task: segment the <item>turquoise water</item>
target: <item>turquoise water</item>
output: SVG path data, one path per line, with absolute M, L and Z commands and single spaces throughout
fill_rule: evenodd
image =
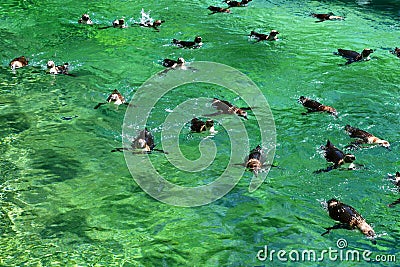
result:
M 386 176 L 400 170 L 399 149 L 399 60 L 388 51 L 400 45 L 399 32 L 400 4 L 394 1 L 272 1 L 253 0 L 246 8 L 233 8 L 231 14 L 209 14 L 208 5 L 219 5 L 220 1 L 86 1 L 5 1 L 0 4 L 0 37 L 1 53 L 0 84 L 0 237 L 0 266 L 282 266 L 276 255 L 274 260 L 259 261 L 256 256 L 264 246 L 276 250 L 314 250 L 319 252 L 330 247 L 335 249 L 338 238 L 346 238 L 349 249 L 372 251 L 372 255 L 396 255 L 399 261 L 398 243 L 400 238 L 398 213 L 399 207 L 389 209 L 386 205 L 399 198 L 399 193 Z M 277 135 L 275 162 L 280 168 L 272 168 L 262 186 L 252 194 L 247 191 L 252 175 L 247 171 L 234 189 L 220 200 L 200 207 L 186 208 L 169 206 L 151 198 L 136 184 L 127 167 L 123 154 L 109 153 L 112 148 L 121 146 L 122 125 L 126 108 L 107 105 L 95 110 L 94 105 L 105 100 L 112 89 L 117 89 L 128 99 L 151 76 L 164 69 L 159 63 L 164 57 L 175 58 L 183 56 L 188 62 L 207 61 L 226 64 L 246 74 L 260 89 L 267 99 L 274 117 Z M 392 151 L 376 148 L 354 151 L 358 162 L 366 167 L 356 171 L 334 171 L 317 175 L 312 172 L 327 165 L 318 148 L 329 138 L 337 147 L 345 147 L 351 140 L 343 131 L 346 124 L 365 129 L 391 142 Z M 334 224 L 320 203 L 333 197 L 337 198 L 357 209 L 375 229 L 378 236 L 375 246 L 358 231 L 338 230 L 321 237 L 324 228 Z M 166 96 L 163 102 L 154 108 L 154 115 L 147 126 L 154 131 L 156 141 L 160 141 L 160 124 L 168 110 L 191 97 L 217 97 L 226 99 L 240 106 L 244 104 L 233 92 L 209 85 L 189 84 Z M 189 186 L 212 181 L 227 164 L 228 141 L 224 137 L 227 133 L 217 125 L 218 134 L 212 139 L 221 146 L 220 157 L 205 172 L 205 176 L 188 175 L 167 164 L 164 155 L 157 153 L 151 155 L 152 161 L 170 181 Z M 124 16 L 127 21 L 139 20 L 142 7 L 146 11 L 151 10 L 151 17 L 167 20 L 158 33 L 150 28 L 102 29 L 76 24 L 82 13 L 88 13 L 96 24 L 107 25 L 113 20 Z M 326 114 L 300 115 L 305 109 L 296 101 L 301 94 L 333 106 L 340 112 L 338 120 Z M 374 49 L 371 60 L 344 66 L 345 60 L 332 54 L 339 48 L 361 51 L 365 46 Z M 196 146 L 205 136 L 191 134 L 185 127 L 180 137 L 182 150 L 192 160 L 198 153 Z M 75 77 L 46 75 L 46 63 L 50 58 L 58 64 L 68 62 Z M 203 36 L 204 46 L 196 50 L 183 50 L 170 45 L 172 38 L 189 40 L 197 35 Z M 280 31 L 279 41 L 254 43 L 246 36 L 253 30 L 268 33 L 272 28 Z M 347 17 L 344 21 L 329 21 L 315 24 L 310 12 L 330 12 Z M 10 60 L 23 54 L 30 59 L 29 67 L 12 71 L 7 67 Z M 324 260 L 326 266 L 357 266 L 366 262 Z M 244 122 L 249 132 L 257 131 L 255 118 Z M 318 266 L 317 262 L 304 261 L 304 266 Z M 255 146 L 259 140 L 251 138 L 251 146 Z M 63 121 L 63 116 L 75 118 Z M 290 260 L 288 266 L 297 264 Z

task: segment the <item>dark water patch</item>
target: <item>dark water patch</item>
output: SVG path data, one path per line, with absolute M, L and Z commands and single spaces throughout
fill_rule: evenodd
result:
M 2 184 L 10 178 L 13 177 L 18 177 L 19 175 L 19 170 L 17 166 L 11 161 L 4 159 L 0 159 L 0 184 Z M 5 152 L 0 150 L 2 154 Z
M 79 173 L 83 172 L 82 164 L 77 160 L 65 154 L 63 154 L 52 149 L 43 149 L 33 153 L 32 168 L 43 171 L 45 175 L 44 177 L 38 177 L 37 182 L 44 185 L 59 182 L 61 182 L 79 177 Z
M 0 137 L 1 139 L 11 134 L 18 134 L 24 131 L 29 129 L 31 125 L 30 124 L 28 116 L 26 114 L 20 112 L 16 112 L 12 113 L 0 114 L 0 123 L 2 126 L 0 130 Z
M 46 239 L 53 238 L 62 238 L 67 236 L 70 234 L 80 239 L 84 242 L 91 242 L 92 239 L 87 235 L 86 231 L 94 229 L 88 225 L 87 220 L 88 215 L 89 211 L 81 209 L 73 209 L 75 210 L 68 211 L 64 213 L 61 213 L 55 216 L 50 217 L 46 223 L 45 229 L 40 232 L 41 237 Z M 76 242 L 75 238 L 68 237 L 72 243 Z

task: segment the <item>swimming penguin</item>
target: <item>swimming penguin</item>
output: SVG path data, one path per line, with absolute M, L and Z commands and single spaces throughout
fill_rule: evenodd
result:
M 249 110 L 252 108 L 239 108 L 235 106 L 227 101 L 218 99 L 219 98 L 214 98 L 212 102 L 212 107 L 216 108 L 218 111 L 218 112 L 211 114 L 207 115 L 210 116 L 212 116 L 222 114 L 235 114 L 246 119 L 248 119 L 247 116 L 247 112 L 244 110 Z
M 324 150 L 324 156 L 327 161 L 333 163 L 334 165 L 329 167 L 326 169 L 319 170 L 314 173 L 327 172 L 338 168 L 346 163 L 350 163 L 350 166 L 347 168 L 350 170 L 355 168 L 355 164 L 352 163 L 357 159 L 354 155 L 350 154 L 346 154 L 342 151 L 335 147 L 330 141 L 331 140 L 327 140 L 327 142 L 326 146 L 321 146 L 321 149 Z
M 391 175 L 390 179 L 391 177 L 391 179 L 397 187 L 400 187 L 400 172 L 397 171 L 394 177 Z
M 366 48 L 360 53 L 359 53 L 355 51 L 342 49 L 338 49 L 338 52 L 334 54 L 336 54 L 339 55 L 347 59 L 346 65 L 355 62 L 362 61 L 366 61 L 370 60 L 370 54 L 374 52 L 372 49 Z
M 145 129 L 140 131 L 137 137 L 132 141 L 131 146 L 130 148 L 116 148 L 111 151 L 112 152 L 121 152 L 125 150 L 131 150 L 134 154 L 139 153 L 137 154 L 146 153 L 151 153 L 151 151 L 158 151 L 167 154 L 167 153 L 162 150 L 156 149 L 155 148 L 154 138 L 150 131 L 146 128 Z
M 375 233 L 373 229 L 357 211 L 352 207 L 341 202 L 336 199 L 330 199 L 327 203 L 328 212 L 330 217 L 334 220 L 338 221 L 341 223 L 331 227 L 325 229 L 328 230 L 321 235 L 328 234 L 331 230 L 335 229 L 344 228 L 351 229 L 358 228 L 363 234 L 369 238 L 371 238 L 374 244 L 377 242 L 373 239 L 375 238 Z
M 209 10 L 213 12 L 209 14 L 211 15 L 217 13 L 230 13 L 230 9 L 226 8 L 219 7 L 215 6 L 210 6 L 206 9 L 210 9 Z
M 269 34 L 268 35 L 255 32 L 256 31 L 251 31 L 250 35 L 249 36 L 257 39 L 257 42 L 265 40 L 268 41 L 273 41 L 278 40 L 277 34 L 278 36 L 279 32 L 275 30 L 271 30 Z
M 159 31 L 158 27 L 162 25 L 161 24 L 165 22 L 164 20 L 156 20 L 152 21 L 148 20 L 150 21 L 143 22 L 139 24 L 140 26 L 145 27 L 153 28 L 157 31 Z
M 186 63 L 184 59 L 181 57 L 180 56 L 177 60 L 167 59 L 169 58 L 164 59 L 162 63 L 163 66 L 168 68 L 172 68 L 181 67 Z
M 230 7 L 243 7 L 247 6 L 248 3 L 252 1 L 253 0 L 242 0 L 241 2 L 235 1 L 225 0 L 222 2 L 225 2 Z
M 94 109 L 98 109 L 101 105 L 109 103 L 111 103 L 111 102 L 118 106 L 122 104 L 129 105 L 129 104 L 125 99 L 116 88 L 108 97 L 105 102 L 98 103 L 94 108 Z
M 309 98 L 303 97 L 305 96 L 300 96 L 299 101 L 307 110 L 308 113 L 313 112 L 326 112 L 331 114 L 337 117 L 337 110 L 332 107 L 324 105 L 316 101 Z
M 78 21 L 78 23 L 82 24 L 93 25 L 93 23 L 88 14 L 83 14 L 81 18 Z
M 20 56 L 22 57 L 14 58 L 9 64 L 10 68 L 13 70 L 18 69 L 16 68 L 21 68 L 28 65 L 28 60 L 24 57 L 26 56 Z
M 316 13 L 312 13 L 311 16 L 316 18 L 320 20 L 318 21 L 315 22 L 322 22 L 328 20 L 343 20 L 344 18 L 340 16 L 336 16 L 331 12 L 326 14 Z
M 362 144 L 374 144 L 379 145 L 386 148 L 390 150 L 390 143 L 387 141 L 379 138 L 370 133 L 355 127 L 351 127 L 350 125 L 346 125 L 345 127 L 345 131 L 349 134 L 351 138 L 356 138 L 356 142 L 353 142 L 353 147 L 354 145 L 356 146 Z
M 125 24 L 125 19 L 123 18 L 119 19 L 117 19 L 113 21 L 112 26 L 115 28 L 127 28 L 127 26 Z
M 69 66 L 69 64 L 67 63 L 62 64 L 64 65 L 60 65 L 56 66 L 54 61 L 50 60 L 47 63 L 48 72 L 55 75 L 57 74 L 61 74 L 73 76 L 74 75 L 69 74 L 68 70 Z
M 391 51 L 390 52 L 400 58 L 400 48 L 396 47 L 395 48 L 395 49 Z
M 250 151 L 250 153 L 246 159 L 246 164 L 245 162 L 246 168 L 247 168 L 251 170 L 256 176 L 261 169 L 262 169 L 262 165 L 263 165 L 261 161 L 262 159 L 262 149 L 260 145 L 257 145 L 257 147 Z
M 173 39 L 172 43 L 178 46 L 178 47 L 185 48 L 200 48 L 202 45 L 202 38 L 200 36 L 196 36 L 194 40 L 195 41 L 183 41 L 181 40 Z
M 191 121 L 191 131 L 199 133 L 204 131 L 208 131 L 211 133 L 216 133 L 215 129 L 214 128 L 214 121 L 210 119 L 204 122 L 197 118 L 193 118 Z

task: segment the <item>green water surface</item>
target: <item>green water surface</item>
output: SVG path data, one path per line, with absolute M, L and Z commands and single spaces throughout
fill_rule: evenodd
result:
M 398 266 L 400 261 L 399 244 L 400 238 L 398 213 L 400 205 L 389 209 L 386 205 L 400 198 L 400 193 L 386 177 L 400 170 L 399 147 L 399 69 L 400 59 L 388 52 L 399 44 L 400 4 L 396 1 L 276 1 L 254 0 L 246 8 L 231 8 L 231 14 L 209 14 L 208 5 L 226 6 L 218 0 L 137 1 L 3 0 L 0 4 L 0 207 L 0 266 L 282 266 L 365 266 L 371 263 L 343 260 L 305 261 L 283 263 L 276 258 L 259 261 L 256 254 L 267 245 L 269 249 L 291 251 L 337 249 L 337 239 L 346 238 L 349 249 L 360 251 L 371 250 L 373 259 L 376 255 L 395 255 L 398 262 L 372 263 L 378 265 Z M 246 74 L 263 92 L 272 110 L 277 132 L 275 163 L 280 168 L 272 168 L 261 188 L 250 194 L 247 187 L 253 175 L 248 171 L 234 189 L 220 200 L 200 207 L 188 208 L 169 206 L 150 197 L 136 184 L 127 167 L 122 153 L 110 153 L 111 149 L 121 146 L 123 121 L 126 107 L 109 105 L 93 109 L 98 102 L 103 102 L 112 90 L 117 89 L 129 100 L 137 89 L 151 76 L 165 69 L 159 64 L 163 58 L 176 58 L 182 56 L 188 61 L 208 61 L 226 64 Z M 329 139 L 340 148 L 352 142 L 343 129 L 346 123 L 367 130 L 391 142 L 391 151 L 380 147 L 353 151 L 363 168 L 356 171 L 335 170 L 328 173 L 312 174 L 316 170 L 328 166 L 319 148 Z M 228 165 L 229 141 L 223 128 L 213 139 L 220 147 L 219 158 L 202 174 L 189 174 L 175 169 L 160 152 L 150 155 L 158 170 L 172 182 L 191 186 L 212 181 Z M 168 95 L 156 107 L 149 125 L 159 143 L 162 121 L 169 110 L 190 97 L 223 98 L 241 106 L 240 98 L 224 88 L 201 84 L 189 84 Z M 321 203 L 335 197 L 357 209 L 373 227 L 378 236 L 376 246 L 358 231 L 338 230 L 321 237 L 326 228 L 334 224 Z M 88 13 L 97 25 L 109 25 L 112 20 L 122 17 L 130 24 L 139 19 L 142 7 L 154 18 L 166 20 L 159 31 L 134 26 L 123 29 L 101 29 L 76 23 L 83 13 Z M 338 118 L 324 114 L 301 115 L 306 110 L 296 101 L 302 94 L 335 107 L 339 113 Z M 361 51 L 365 47 L 375 49 L 370 61 L 344 65 L 345 59 L 332 54 L 339 48 Z M 182 150 L 190 160 L 199 156 L 197 146 L 204 136 L 189 133 L 188 124 L 179 137 Z M 279 41 L 255 43 L 246 36 L 253 30 L 268 33 L 272 28 L 280 31 Z M 72 76 L 55 76 L 46 74 L 46 62 L 51 59 L 58 64 L 69 62 Z M 201 35 L 205 44 L 199 49 L 180 49 L 169 44 L 173 38 L 190 40 Z M 346 20 L 315 23 L 311 12 L 328 13 L 345 16 Z M 9 60 L 22 55 L 29 58 L 29 67 L 11 71 L 8 66 Z M 245 123 L 249 132 L 257 132 L 256 120 L 251 115 Z M 257 145 L 259 136 L 253 136 L 251 146 Z

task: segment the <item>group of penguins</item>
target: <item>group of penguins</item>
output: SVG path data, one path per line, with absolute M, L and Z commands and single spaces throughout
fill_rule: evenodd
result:
M 352 229 L 357 228 L 375 243 L 375 232 L 362 216 L 354 208 L 335 199 L 331 199 L 326 202 L 330 217 L 339 223 L 326 229 L 322 236 L 328 233 L 333 229 L 343 228 Z M 353 169 L 357 166 L 353 163 L 356 159 L 354 155 L 345 153 L 327 140 L 326 145 L 321 147 L 324 152 L 325 160 L 334 164 L 327 168 L 316 171 L 316 173 L 327 172 L 340 167 L 347 163 L 351 164 L 347 169 Z M 134 153 L 149 153 L 153 151 L 168 152 L 155 148 L 154 137 L 146 127 L 133 140 L 130 147 L 114 148 L 112 152 L 128 150 Z M 358 148 L 363 144 L 378 145 L 390 149 L 390 145 L 388 141 L 381 139 L 366 131 L 346 124 L 345 129 L 350 136 L 356 139 L 347 148 Z M 252 108 L 240 108 L 225 100 L 214 98 L 210 105 L 218 111 L 209 115 L 232 114 L 247 119 L 247 111 Z M 256 174 L 264 168 L 262 147 L 259 145 L 251 150 L 243 165 Z M 313 112 L 326 112 L 336 117 L 339 113 L 332 107 L 324 105 L 315 100 L 302 96 L 297 100 L 306 108 L 308 113 Z M 369 59 L 373 49 L 366 48 L 360 53 L 351 50 L 339 49 L 337 54 L 347 59 L 346 64 Z M 203 121 L 198 118 L 192 118 L 190 127 L 192 132 L 205 132 L 216 133 L 214 126 L 214 121 L 210 119 Z M 227 8 L 212 6 L 207 7 L 213 13 L 231 13 L 229 8 L 238 7 L 244 7 L 253 0 L 232 1 L 226 0 Z M 104 104 L 110 103 L 130 105 L 118 90 L 114 90 L 107 98 L 105 102 L 98 103 L 93 109 L 97 109 Z M 68 62 L 58 66 L 50 59 L 47 63 L 48 73 L 53 74 L 61 74 L 75 76 L 68 71 Z M 201 48 L 203 39 L 197 35 L 193 41 L 186 41 L 173 39 L 171 43 L 181 48 Z M 273 41 L 278 40 L 279 31 L 271 30 L 269 34 L 265 34 L 251 31 L 249 36 L 257 41 Z M 165 58 L 161 64 L 168 69 L 185 69 L 185 60 L 180 56 L 177 60 Z M 322 14 L 311 13 L 311 16 L 317 18 L 319 22 L 330 20 L 344 20 L 342 16 L 336 16 L 332 13 Z M 27 66 L 29 60 L 22 56 L 12 60 L 9 64 L 12 70 Z M 140 26 L 152 28 L 158 31 L 164 20 L 156 20 L 150 19 L 139 24 Z M 98 29 L 115 28 L 127 28 L 124 18 L 113 21 L 112 26 L 106 26 Z M 77 23 L 94 25 L 88 14 L 83 14 Z M 400 173 L 396 172 L 395 176 L 390 177 L 400 189 Z M 400 48 L 396 48 L 390 52 L 400 58 Z M 400 203 L 400 199 L 388 205 L 392 207 Z

